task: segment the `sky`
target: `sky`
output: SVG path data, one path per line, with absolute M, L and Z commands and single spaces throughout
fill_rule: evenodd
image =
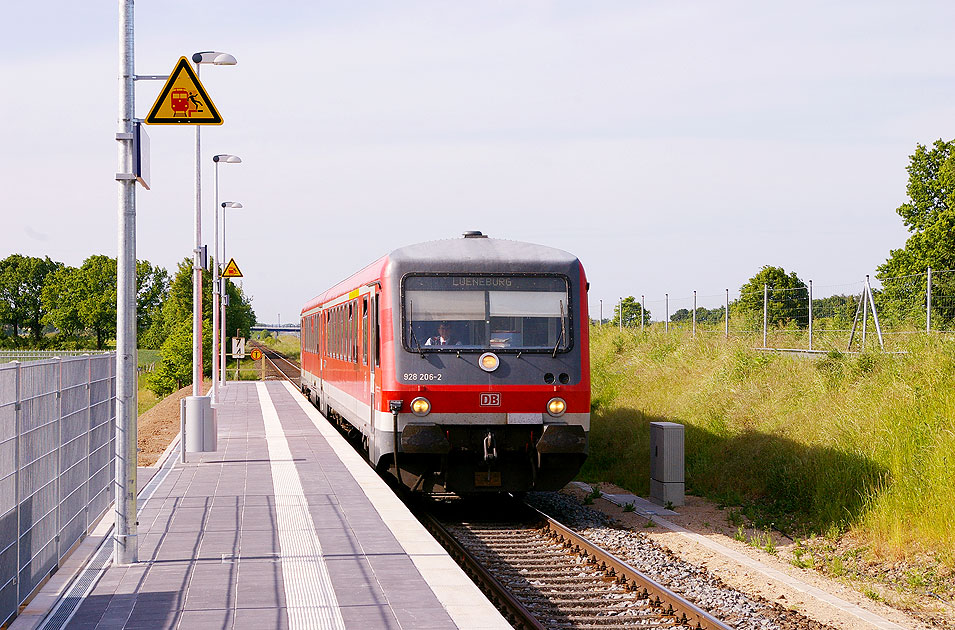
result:
M 895 209 L 906 199 L 906 166 L 917 145 L 955 137 L 955 2 L 936 2 L 546 1 L 302 2 L 140 0 L 135 13 L 136 73 L 169 74 L 179 57 L 205 50 L 227 51 L 239 60 L 234 67 L 203 66 L 200 79 L 226 122 L 202 129 L 203 242 L 213 243 L 213 154 L 232 153 L 244 162 L 219 168 L 219 201 L 240 201 L 245 208 L 228 211 L 227 257 L 235 257 L 260 322 L 295 321 L 304 302 L 394 248 L 477 230 L 494 237 L 547 244 L 577 254 L 588 273 L 592 315 L 602 299 L 606 316 L 619 296 L 643 296 L 656 314 L 669 293 L 672 312 L 698 290 L 702 305 L 717 306 L 764 265 L 780 266 L 815 284 L 817 296 L 855 286 L 908 237 Z M 76 266 L 91 254 L 117 254 L 117 145 L 118 3 L 53 0 L 41 3 L 8 3 L 0 30 L 0 258 L 12 253 L 45 256 Z M 153 189 L 137 192 L 137 256 L 172 270 L 193 249 L 194 128 L 148 126 Z M 136 89 L 136 117 L 144 118 L 163 84 L 139 80 Z

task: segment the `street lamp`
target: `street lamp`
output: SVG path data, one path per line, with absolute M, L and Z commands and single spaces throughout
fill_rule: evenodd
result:
M 193 396 L 201 396 L 202 376 L 202 269 L 200 257 L 202 244 L 201 239 L 201 150 L 200 135 L 201 125 L 195 125 L 195 204 L 194 217 L 195 223 L 194 236 L 195 244 L 194 257 L 193 302 Z M 236 59 L 231 54 L 213 51 L 205 51 L 192 54 L 192 60 L 195 64 L 197 79 L 201 64 L 222 65 L 236 65 Z
M 221 339 L 224 347 L 224 335 L 220 335 L 220 313 L 222 313 L 222 283 L 221 276 L 222 262 L 219 252 L 218 220 L 219 202 L 218 167 L 220 162 L 225 163 L 241 163 L 241 159 L 237 156 L 228 154 L 219 154 L 212 157 L 215 167 L 215 194 L 214 249 L 215 271 L 213 279 L 213 296 L 212 367 L 212 403 L 218 403 L 219 372 L 225 370 L 224 356 L 225 352 L 223 346 L 221 354 L 219 348 Z M 220 364 L 220 356 L 224 358 Z
M 219 305 L 221 310 L 220 321 L 220 361 L 221 367 L 219 375 L 220 379 L 220 385 L 225 387 L 226 381 L 225 359 L 226 337 L 226 313 L 225 306 L 227 305 L 224 298 L 227 279 L 221 277 L 220 282 L 220 300 Z M 222 202 L 223 244 L 222 251 L 223 259 L 225 258 L 226 244 L 226 208 L 231 208 L 238 209 L 243 207 L 240 202 Z M 240 160 L 236 156 L 236 160 Z

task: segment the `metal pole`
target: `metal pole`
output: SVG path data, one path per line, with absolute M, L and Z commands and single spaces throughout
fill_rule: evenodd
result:
M 668 333 L 669 315 L 668 293 L 665 293 L 665 333 Z
M 869 289 L 868 280 L 868 274 L 866 277 L 866 283 L 863 290 L 863 308 L 862 331 L 862 350 L 864 351 L 865 347 L 867 332 L 868 304 L 868 293 Z
M 201 162 L 200 125 L 195 125 L 195 179 L 194 186 L 195 192 L 194 215 L 194 264 L 193 299 L 193 396 L 201 396 L 203 370 L 202 317 L 202 278 L 201 255 Z M 200 64 L 196 63 L 196 73 L 199 77 Z
M 622 323 L 623 319 L 622 306 L 622 297 L 619 297 L 618 302 L 618 321 L 619 331 L 622 332 L 622 327 L 623 327 Z
M 221 381 L 220 385 L 224 387 L 226 383 L 226 308 L 225 299 L 228 280 L 224 278 L 220 275 L 219 281 L 220 298 L 220 302 L 219 306 L 221 310 L 220 319 L 220 359 L 221 363 L 220 376 Z M 227 214 L 226 209 L 223 204 L 222 211 L 222 235 L 223 239 L 222 246 L 222 256 L 225 260 L 226 252 L 226 220 Z
M 21 498 L 20 494 L 21 460 L 22 407 L 21 403 L 22 379 L 22 362 L 13 360 L 15 367 L 15 379 L 14 392 L 15 396 L 14 417 L 14 435 L 15 439 L 14 452 L 15 467 L 14 471 L 14 492 L 16 519 L 16 524 L 14 525 L 16 554 L 14 564 L 17 577 L 21 569 L 21 543 L 20 526 Z M 17 608 L 21 602 L 20 587 L 20 580 L 17 578 L 15 587 L 16 599 L 15 604 Z
M 695 289 L 693 292 L 693 307 L 692 322 L 692 326 L 693 336 L 696 337 L 696 320 L 697 298 L 697 292 Z
M 603 299 L 599 300 L 600 308 L 600 317 L 598 326 L 602 328 L 603 313 L 603 309 L 602 300 Z
M 218 194 L 219 190 L 218 181 L 218 161 L 214 161 L 214 199 L 215 203 L 214 216 L 214 239 L 213 256 L 214 262 L 212 278 L 212 353 L 212 403 L 218 403 L 219 375 L 220 364 L 219 359 L 220 337 L 219 333 L 220 319 L 220 294 L 219 269 L 220 265 L 219 246 L 218 215 L 219 207 Z
M 641 318 L 640 323 L 641 333 L 644 332 L 644 327 L 645 313 L 644 308 L 645 300 L 645 296 L 641 294 L 641 305 L 640 314 Z
M 117 322 L 116 345 L 117 350 L 116 439 L 115 445 L 116 461 L 114 495 L 115 505 L 114 564 L 127 565 L 138 561 L 136 513 L 137 457 L 137 406 L 136 283 L 136 239 L 135 178 L 119 179 L 118 198 L 119 224 L 117 278 Z M 133 172 L 134 92 L 134 0 L 119 0 L 119 127 L 118 174 L 127 176 Z
M 932 298 L 932 271 L 931 267 L 927 267 L 926 301 L 926 332 L 931 333 L 931 320 Z
M 729 335 L 729 293 L 728 288 L 726 289 L 725 300 L 724 322 L 725 330 L 725 338 L 728 339 Z
M 874 302 L 874 298 L 869 280 L 868 274 L 866 277 L 866 286 L 869 297 L 873 318 L 876 329 L 880 347 L 881 350 L 884 350 L 884 341 L 878 316 L 876 306 Z
M 768 285 L 764 283 L 764 293 L 763 326 L 763 348 L 767 348 L 767 339 L 768 317 Z
M 812 351 L 813 349 L 813 295 L 812 287 L 813 283 L 810 279 L 808 284 L 809 310 L 809 350 Z

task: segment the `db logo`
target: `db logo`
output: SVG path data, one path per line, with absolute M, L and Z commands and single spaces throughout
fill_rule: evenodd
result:
M 480 406 L 500 406 L 501 404 L 500 393 L 480 393 Z

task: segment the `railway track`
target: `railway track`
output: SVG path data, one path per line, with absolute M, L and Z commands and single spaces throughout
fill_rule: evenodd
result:
M 494 522 L 468 521 L 453 517 L 449 523 L 428 510 L 418 515 L 420 519 L 479 585 L 515 627 L 523 628 L 620 630 L 649 627 L 712 630 L 728 630 L 728 626 L 553 519 L 525 505 L 515 506 L 504 506 L 504 511 L 525 513 L 523 518 Z
M 262 351 L 265 364 L 264 376 L 264 380 L 279 380 L 286 379 L 290 381 L 297 387 L 299 386 L 300 373 L 301 369 L 299 364 L 289 359 L 282 354 L 270 348 L 266 345 L 253 341 L 249 341 L 250 348 L 257 348 Z
M 416 505 L 416 515 L 516 628 L 570 630 L 582 629 L 627 630 L 634 628 L 661 628 L 711 630 L 730 630 L 728 626 L 568 528 L 526 504 L 504 500 L 489 510 L 484 507 L 477 508 L 485 517 L 489 512 L 508 513 L 509 519 L 495 522 L 479 519 L 462 519 L 460 514 L 440 518 L 436 513 L 456 510 L 446 504 Z M 299 386 L 300 366 L 264 344 L 252 342 L 264 353 L 266 380 L 287 379 Z

